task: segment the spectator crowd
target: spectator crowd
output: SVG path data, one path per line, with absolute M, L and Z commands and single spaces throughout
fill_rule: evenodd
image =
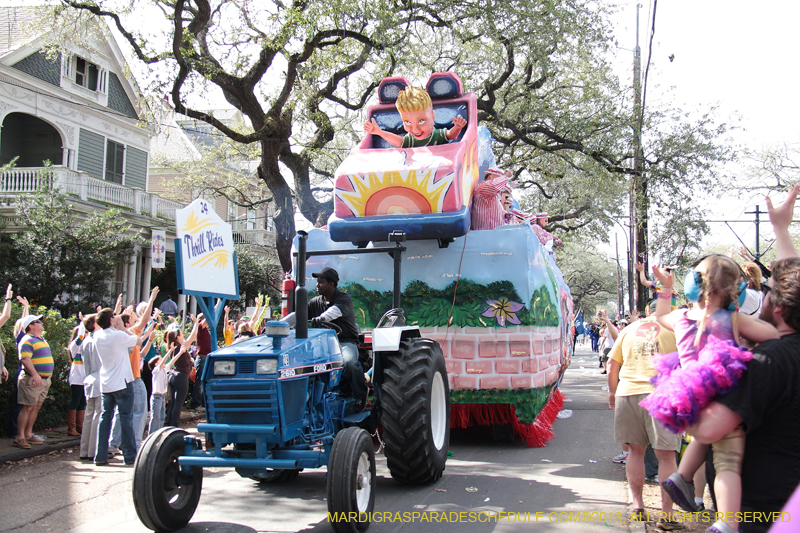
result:
M 643 265 L 637 265 L 641 284 L 656 291 L 645 318 L 632 317 L 631 325 L 617 327 L 600 314 L 603 329 L 614 339 L 607 361 L 609 406 L 614 412 L 614 437 L 624 451 L 613 460 L 625 464 L 634 520 L 653 521 L 658 529 L 666 531 L 684 529 L 686 520 L 701 520 L 708 525 L 706 533 L 793 531 L 794 514 L 800 512 L 800 368 L 800 257 L 788 232 L 800 186 L 794 187 L 785 202 L 775 208 L 767 197 L 768 210 L 776 238 L 776 260 L 766 266 L 742 249 L 745 263 L 740 265 L 729 255 L 711 255 L 698 259 L 685 275 L 683 295 L 690 304 L 677 309 L 674 267 L 653 267 L 654 281 L 647 280 Z M 661 485 L 661 509 L 652 516 L 645 508 L 642 489 L 646 478 Z M 707 483 L 714 507 L 705 510 L 703 494 Z M 587 332 L 594 351 L 601 335 L 599 330 Z M 652 460 L 646 459 L 651 449 L 655 452 Z
M 160 288 L 154 287 L 147 302 L 133 303 L 123 310 L 122 295 L 118 297 L 114 309 L 97 307 L 94 313 L 85 316 L 79 313 L 77 326 L 73 328 L 68 350 L 71 362 L 69 373 L 70 399 L 66 409 L 67 435 L 80 436 L 80 459 L 104 466 L 113 456 L 121 454 L 125 464 L 132 464 L 145 436 L 165 426 L 177 426 L 193 382 L 190 410 L 204 410 L 204 401 L 200 378 L 206 357 L 212 350 L 209 328 L 202 314 L 184 319 L 177 315 L 177 307 L 168 295 L 160 310 L 153 307 Z M 5 365 L 5 352 L 0 350 L 1 381 L 10 381 L 15 390 L 9 418 L 14 447 L 26 449 L 43 444 L 45 437 L 32 433 L 38 414 L 48 396 L 54 371 L 54 354 L 47 340 L 41 315 L 31 314 L 27 299 L 17 296 L 23 312 L 14 325 L 13 333 L 20 363 L 16 377 L 11 379 Z M 253 316 L 234 321 L 230 317 L 230 309 L 225 307 L 223 331 L 224 344 L 232 344 L 253 336 L 261 321 L 262 309 L 260 297 Z M 12 286 L 8 284 L 0 327 L 11 318 Z

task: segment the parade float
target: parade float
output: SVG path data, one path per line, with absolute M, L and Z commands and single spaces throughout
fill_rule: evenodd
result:
M 551 252 L 542 246 L 529 224 L 509 225 L 483 231 L 470 230 L 470 208 L 473 189 L 494 162 L 489 131 L 477 125 L 476 95 L 464 92 L 459 78 L 450 72 L 432 74 L 425 88 L 432 99 L 436 128 L 449 128 L 457 115 L 467 121 L 457 138 L 448 144 L 398 149 L 377 135 L 368 134 L 335 171 L 334 214 L 327 228 L 308 232 L 308 249 L 339 251 L 335 254 L 310 257 L 306 272 L 316 272 L 326 266 L 337 269 L 340 279 L 339 287 L 352 298 L 358 324 L 365 333 L 373 329 L 392 301 L 393 259 L 387 254 L 342 254 L 341 249 L 395 246 L 387 238 L 392 231 L 404 231 L 406 238 L 401 277 L 402 303 L 408 325 L 419 326 L 423 336 L 437 341 L 443 347 L 451 393 L 451 427 L 491 426 L 497 435 L 519 435 L 531 446 L 541 446 L 552 437 L 552 422 L 564 404 L 558 385 L 572 357 L 571 327 L 573 308 L 571 295 Z M 410 84 L 402 77 L 385 78 L 379 87 L 379 103 L 368 110 L 368 121 L 374 120 L 382 130 L 403 135 L 403 122 L 395 106 L 397 94 Z

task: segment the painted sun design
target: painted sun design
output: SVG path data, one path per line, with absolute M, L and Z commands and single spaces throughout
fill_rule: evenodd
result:
M 452 172 L 436 180 L 438 166 L 425 169 L 417 169 L 379 173 L 369 173 L 363 176 L 351 174 L 347 176 L 352 191 L 336 188 L 336 195 L 350 210 L 355 217 L 436 213 L 441 212 L 446 194 L 453 182 L 454 176 Z
M 218 225 L 211 217 L 200 219 L 194 211 L 192 211 L 187 218 L 182 231 L 192 234 L 195 234 L 210 226 Z
M 230 252 L 223 250 L 219 250 L 205 256 L 191 264 L 192 267 L 197 266 L 203 267 L 207 266 L 213 262 L 213 266 L 219 268 L 225 268 L 229 262 L 230 256 Z

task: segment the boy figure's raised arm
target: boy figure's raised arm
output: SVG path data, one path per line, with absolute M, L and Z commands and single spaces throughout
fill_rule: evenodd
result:
M 403 141 L 403 137 L 383 130 L 380 128 L 374 118 L 364 124 L 364 129 L 366 133 L 379 136 L 394 146 L 400 147 Z

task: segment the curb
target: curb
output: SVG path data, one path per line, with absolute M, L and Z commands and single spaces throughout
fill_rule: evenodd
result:
M 33 446 L 29 449 L 25 449 L 15 448 L 5 452 L 0 455 L 0 463 L 10 462 L 47 454 L 53 451 L 57 451 L 81 445 L 80 444 L 80 437 L 74 437 L 57 443 L 51 444 L 44 443 L 38 446 Z
M 42 455 L 45 455 L 51 452 L 80 446 L 80 436 L 74 437 L 69 437 L 64 434 L 57 437 L 59 441 L 50 444 L 46 441 L 43 445 L 33 446 L 29 449 L 22 449 L 14 447 L 10 444 L 12 439 L 1 439 L 5 442 L 0 443 L 0 465 L 10 462 L 18 461 Z M 183 410 L 180 417 L 181 424 L 194 423 L 206 417 L 204 411 L 198 412 Z M 66 427 L 61 428 L 66 432 Z

